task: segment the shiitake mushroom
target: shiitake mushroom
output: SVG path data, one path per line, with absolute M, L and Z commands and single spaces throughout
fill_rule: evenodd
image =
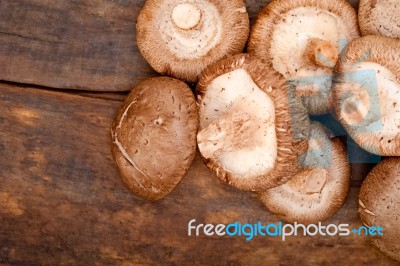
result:
M 134 193 L 147 200 L 158 200 L 171 193 L 186 174 L 194 158 L 196 151 L 196 136 L 199 119 L 197 105 L 193 94 L 189 87 L 183 82 L 169 77 L 158 77 L 146 80 L 134 87 L 118 112 L 112 125 L 112 151 L 114 159 L 124 184 Z
M 351 169 L 347 156 L 345 146 L 338 137 L 330 139 L 326 130 L 319 122 L 312 122 L 311 127 L 311 134 L 306 158 L 302 166 L 290 181 L 280 186 L 259 193 L 260 200 L 265 204 L 271 212 L 281 215 L 287 222 L 297 222 L 307 224 L 314 224 L 326 220 L 339 210 L 343 205 L 345 201 L 350 187 Z
M 197 82 L 199 74 L 209 65 L 225 57 L 243 52 L 249 33 L 249 19 L 244 0 L 206 0 L 202 1 L 188 0 L 147 0 L 144 5 L 137 20 L 136 32 L 137 45 L 142 55 L 156 71 L 162 74 L 172 76 L 191 83 Z
M 389 158 L 385 158 L 369 173 L 361 187 L 359 195 L 359 215 L 365 226 L 380 226 L 383 230 L 383 235 L 370 236 L 372 243 L 382 252 L 392 258 L 400 262 L 400 158 L 393 157 Z
M 305 0 L 272 0 L 260 13 L 251 31 L 248 47 L 248 53 L 266 60 L 289 81 L 293 82 L 297 86 L 298 94 L 302 99 L 309 113 L 313 115 L 320 115 L 328 112 L 328 101 L 332 87 L 333 69 L 345 44 L 360 36 L 358 28 L 356 10 L 345 0 L 331 0 L 327 1 Z
M 400 40 L 379 36 L 365 36 L 351 42 L 346 49 L 343 59 L 337 67 L 338 74 L 335 79 L 332 95 L 332 101 L 337 117 L 348 133 L 361 147 L 371 153 L 383 156 L 400 156 L 400 44 Z
M 296 97 L 294 87 L 285 81 L 284 77 L 262 61 L 245 54 L 240 54 L 220 61 L 208 67 L 201 75 L 196 90 L 200 116 L 200 124 L 197 138 L 199 150 L 206 164 L 221 180 L 234 187 L 245 190 L 254 191 L 263 190 L 281 185 L 290 179 L 304 159 L 310 131 L 309 120 L 306 110 L 302 104 L 300 98 Z

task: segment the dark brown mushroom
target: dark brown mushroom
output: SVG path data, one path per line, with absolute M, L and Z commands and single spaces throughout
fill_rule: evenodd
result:
M 187 0 L 147 0 L 139 15 L 136 28 L 137 32 L 136 36 L 139 49 L 144 57 L 157 72 L 168 75 L 190 82 L 196 82 L 200 73 L 209 65 L 227 56 L 242 52 L 246 43 L 249 33 L 249 20 L 244 0 L 207 0 L 203 1 Z
M 196 136 L 199 118 L 195 98 L 189 87 L 183 82 L 172 78 L 164 77 L 157 77 L 142 82 L 133 89 L 117 114 L 113 123 L 111 131 L 113 144 L 112 149 L 115 162 L 124 183 L 130 190 L 144 199 L 155 200 L 163 198 L 173 190 L 186 174 L 194 158 L 196 151 Z
M 221 61 L 209 67 L 201 74 L 197 88 L 198 102 L 200 109 L 200 127 L 197 137 L 199 149 L 207 166 L 215 172 L 220 179 L 237 188 L 252 191 L 263 190 L 285 183 L 297 169 L 299 162 L 305 159 L 299 155 L 306 153 L 309 134 L 309 121 L 307 113 L 299 98 L 294 95 L 295 91 L 291 84 L 287 84 L 282 76 L 260 60 L 252 58 L 248 55 L 240 54 Z
M 373 244 L 379 248 L 379 250 L 388 256 L 400 262 L 400 158 L 384 158 L 368 175 L 361 187 L 359 197 L 359 211 L 360 217 L 365 226 L 369 227 L 373 226 L 377 227 L 379 226 L 383 229 L 381 237 L 375 229 L 375 236 L 370 236 Z
M 316 122 L 312 122 L 311 127 L 311 134 L 308 152 L 303 165 L 304 168 L 298 171 L 291 180 L 281 186 L 259 193 L 260 199 L 267 207 L 271 211 L 282 216 L 287 222 L 297 222 L 305 224 L 316 224 L 329 218 L 341 208 L 345 201 L 349 190 L 351 174 L 351 169 L 344 144 L 338 138 L 330 139 L 329 138 L 325 129 L 322 125 Z

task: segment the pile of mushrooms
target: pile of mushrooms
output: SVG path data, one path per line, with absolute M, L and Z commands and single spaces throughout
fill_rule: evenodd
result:
M 373 154 L 384 156 L 400 156 L 400 40 L 387 37 L 370 35 L 354 40 L 348 45 L 342 61 L 337 67 L 337 76 L 334 86 L 332 100 L 337 117 L 348 133 L 360 147 Z M 360 193 L 360 216 L 366 226 L 380 226 L 384 228 L 385 232 L 384 236 L 372 237 L 372 243 L 378 247 L 382 252 L 395 259 L 400 261 L 399 221 L 400 213 L 399 186 L 400 180 L 397 170 L 400 165 L 398 157 L 391 159 L 385 159 L 374 168 L 363 184 Z
M 345 143 L 319 123 L 312 121 L 313 116 L 329 113 L 341 123 L 351 138 L 367 152 L 384 156 L 400 156 L 400 47 L 398 18 L 400 2 L 392 0 L 361 0 L 358 14 L 347 1 L 273 0 L 260 12 L 251 30 L 244 0 L 223 1 L 211 0 L 147 0 L 137 20 L 137 44 L 142 55 L 158 73 L 171 77 L 159 77 L 146 80 L 134 87 L 117 114 L 111 128 L 113 156 L 123 182 L 133 192 L 146 200 L 159 200 L 171 193 L 187 173 L 198 149 L 202 159 L 209 169 L 225 183 L 238 189 L 256 192 L 260 200 L 270 211 L 279 215 L 288 222 L 317 223 L 328 219 L 340 209 L 346 200 L 350 185 L 351 169 Z M 369 174 L 360 191 L 360 217 L 366 226 L 378 225 L 386 227 L 387 235 L 373 239 L 373 243 L 384 253 L 399 261 L 400 250 L 399 233 L 400 203 L 398 193 L 400 182 L 400 158 L 386 158 Z M 186 83 L 197 83 L 194 94 Z M 248 40 L 248 54 L 242 53 Z

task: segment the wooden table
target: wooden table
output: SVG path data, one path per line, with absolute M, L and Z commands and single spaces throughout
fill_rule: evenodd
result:
M 113 163 L 111 154 L 110 125 L 115 114 L 130 88 L 145 78 L 156 75 L 139 54 L 134 41 L 135 19 L 144 0 L 73 0 L 69 1 L 27 0 L 0 1 L 0 148 L 0 263 L 7 265 L 126 265 L 149 264 L 193 264 L 242 265 L 264 264 L 269 265 L 319 265 L 396 265 L 373 247 L 366 237 L 293 237 L 284 242 L 274 237 L 258 237 L 251 241 L 236 237 L 187 237 L 187 223 L 194 218 L 200 223 L 261 222 L 267 223 L 280 221 L 279 217 L 272 214 L 258 201 L 255 194 L 236 190 L 221 183 L 203 164 L 198 155 L 185 179 L 170 196 L 156 203 L 145 202 L 128 191 L 121 182 Z M 355 227 L 361 225 L 357 212 L 357 192 L 366 172 L 362 166 L 355 165 L 359 170 L 354 172 L 351 190 L 345 206 L 326 223 L 347 223 Z M 248 0 L 247 4 L 252 18 L 267 1 Z

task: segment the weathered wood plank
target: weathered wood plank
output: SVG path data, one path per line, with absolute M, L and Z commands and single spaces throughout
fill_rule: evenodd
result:
M 106 91 L 114 91 L 129 90 L 132 84 L 136 83 L 141 79 L 154 75 L 151 69 L 145 62 L 138 52 L 135 42 L 135 20 L 144 1 L 132 0 L 115 1 L 101 0 L 77 1 L 19 0 L 15 1 L 0 1 L 0 64 L 3 68 L 0 72 L 0 79 L 9 81 L 48 86 L 48 87 Z
M 122 184 L 112 161 L 109 130 L 113 117 L 121 102 L 80 96 L 57 92 L 0 85 L 0 263 L 24 265 L 40 264 L 45 265 L 104 265 L 171 264 L 186 265 L 193 261 L 197 264 L 236 265 L 274 264 L 289 265 L 396 265 L 373 247 L 366 237 L 293 237 L 284 242 L 274 237 L 258 237 L 248 242 L 238 237 L 187 237 L 187 222 L 195 218 L 199 223 L 258 222 L 270 223 L 279 221 L 278 217 L 268 212 L 258 201 L 254 194 L 233 189 L 223 184 L 209 171 L 197 157 L 187 176 L 174 192 L 164 200 L 156 203 L 145 202 L 130 193 Z M 360 225 L 357 210 L 357 187 L 352 187 L 350 195 L 344 208 L 326 223 L 348 223 L 355 227 Z
M 129 91 L 133 85 L 146 78 L 156 75 L 139 53 L 135 41 L 135 29 L 136 17 L 145 0 L 121 0 L 117 1 L 101 0 L 52 1 L 46 0 L 16 0 L 14 1 L 0 1 L 0 80 L 22 83 L 40 85 L 55 88 L 100 91 Z M 252 20 L 268 0 L 246 0 L 247 6 Z

